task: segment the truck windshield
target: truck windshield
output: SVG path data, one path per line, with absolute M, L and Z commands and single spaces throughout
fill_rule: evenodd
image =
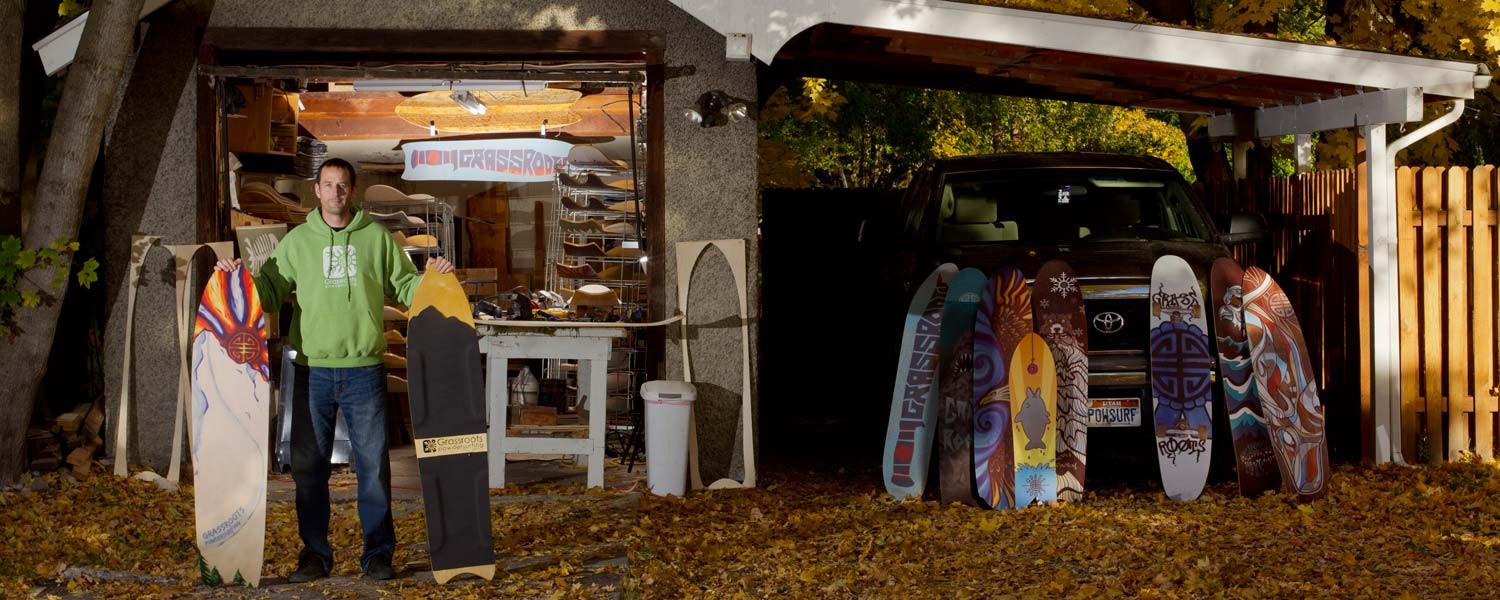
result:
M 1168 174 L 1133 172 L 1122 173 L 1091 171 L 1049 173 L 1033 171 L 995 172 L 952 173 L 943 178 L 942 198 L 938 208 L 938 236 L 943 245 L 1014 243 L 1026 245 L 1158 240 L 1181 241 L 1208 241 L 1212 234 L 1196 202 L 1181 181 Z

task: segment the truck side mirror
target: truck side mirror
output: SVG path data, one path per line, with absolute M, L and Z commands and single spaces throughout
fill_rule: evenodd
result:
M 1259 241 L 1265 238 L 1267 226 L 1263 217 L 1257 214 L 1247 213 L 1236 213 L 1230 216 L 1228 233 L 1221 235 L 1221 241 L 1226 244 L 1235 244 Z

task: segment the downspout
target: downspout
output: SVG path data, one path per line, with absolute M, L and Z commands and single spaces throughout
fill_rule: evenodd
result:
M 1372 235 L 1373 254 L 1371 258 L 1372 314 L 1372 361 L 1376 432 L 1375 438 L 1377 463 L 1387 460 L 1398 465 L 1407 465 L 1401 452 L 1402 419 L 1400 398 L 1401 380 L 1400 360 L 1401 352 L 1397 249 L 1398 236 L 1395 191 L 1395 160 L 1398 152 L 1457 121 L 1463 114 L 1466 100 L 1456 99 L 1450 111 L 1385 146 L 1384 153 L 1372 152 L 1369 167 L 1373 173 L 1383 173 L 1383 177 L 1370 181 L 1382 183 L 1379 189 L 1371 189 L 1369 221 Z M 1369 148 L 1379 148 L 1384 139 L 1384 124 L 1365 127 Z M 1484 87 L 1488 85 L 1488 69 L 1481 66 Z M 1475 77 L 1475 88 L 1482 89 L 1480 76 Z

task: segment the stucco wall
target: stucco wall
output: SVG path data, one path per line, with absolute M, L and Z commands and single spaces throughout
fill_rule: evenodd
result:
M 749 283 L 755 285 L 756 185 L 755 125 L 752 121 L 704 130 L 675 115 L 678 108 L 691 106 L 702 92 L 718 88 L 736 97 L 755 98 L 755 71 L 752 63 L 724 61 L 724 38 L 673 5 L 661 0 L 542 2 L 361 0 L 357 1 L 219 0 L 212 5 L 210 26 L 444 30 L 622 29 L 656 31 L 663 35 L 667 65 L 695 67 L 695 74 L 668 80 L 665 85 L 666 238 L 669 254 L 676 241 L 730 238 L 748 239 L 750 258 Z M 137 232 L 163 235 L 167 244 L 192 242 L 195 199 L 195 94 L 188 73 L 195 52 L 174 20 L 187 18 L 187 8 L 174 8 L 178 12 L 156 17 L 134 70 L 106 158 L 105 200 L 109 216 L 107 279 L 112 300 L 106 347 L 123 347 L 125 300 L 122 285 L 130 235 Z M 695 272 L 690 303 L 693 378 L 699 385 L 699 422 L 705 480 L 740 475 L 737 430 L 741 383 L 740 337 L 736 320 L 738 300 L 726 262 L 710 254 Z M 152 296 L 149 301 L 138 300 L 133 402 L 136 406 L 135 459 L 155 468 L 165 468 L 169 451 L 170 417 L 177 374 L 171 305 Z M 668 309 L 676 312 L 675 270 L 670 254 L 651 263 L 666 269 Z M 682 375 L 676 330 L 669 331 L 667 378 L 679 379 Z M 112 353 L 109 368 L 112 424 L 120 373 L 119 356 Z M 750 317 L 759 318 L 752 286 Z M 171 285 L 158 277 L 145 285 Z

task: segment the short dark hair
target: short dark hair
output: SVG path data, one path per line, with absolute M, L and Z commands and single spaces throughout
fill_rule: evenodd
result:
M 318 169 L 315 181 L 321 181 L 321 176 L 323 171 L 331 167 L 343 169 L 348 175 L 350 191 L 353 191 L 356 181 L 356 175 L 354 167 L 348 162 L 339 158 L 331 158 L 322 162 Z

